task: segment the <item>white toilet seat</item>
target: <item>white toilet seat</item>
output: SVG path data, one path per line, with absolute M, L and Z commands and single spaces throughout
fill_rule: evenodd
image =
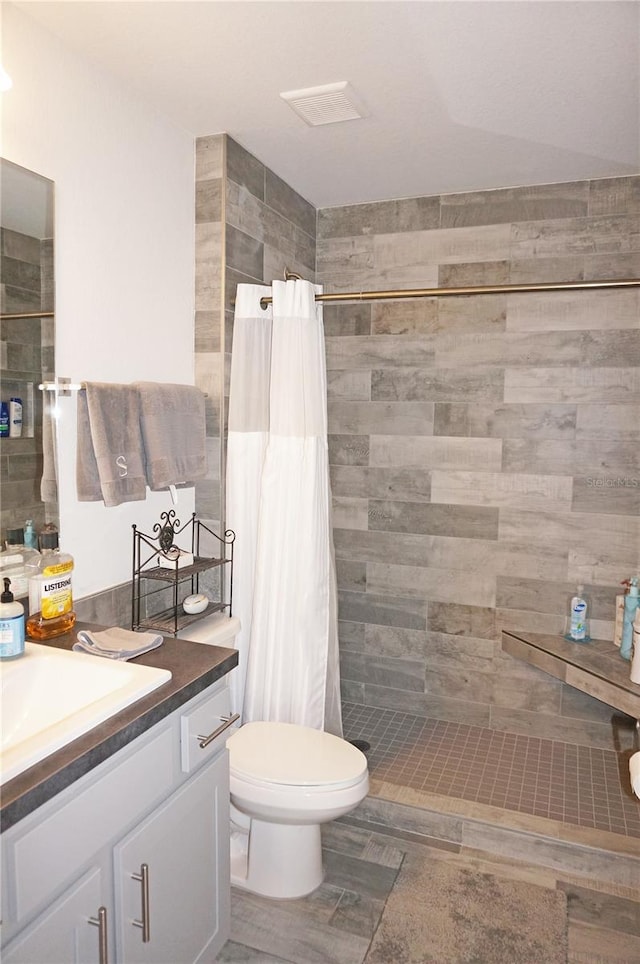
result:
M 227 745 L 230 755 L 230 776 L 256 787 L 276 787 L 283 793 L 304 791 L 305 796 L 350 788 L 360 783 L 367 772 L 367 760 L 363 753 L 351 744 L 333 735 L 301 725 L 275 722 L 252 722 L 244 725 L 228 739 Z

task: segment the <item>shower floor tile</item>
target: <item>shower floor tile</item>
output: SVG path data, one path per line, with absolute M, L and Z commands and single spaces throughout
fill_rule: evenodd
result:
M 406 787 L 560 821 L 582 827 L 640 838 L 640 802 L 631 791 L 626 758 L 610 751 L 493 730 L 485 727 L 418 717 L 389 710 L 348 703 L 343 705 L 344 737 L 349 740 L 366 740 L 372 748 L 367 752 L 370 774 L 380 780 Z

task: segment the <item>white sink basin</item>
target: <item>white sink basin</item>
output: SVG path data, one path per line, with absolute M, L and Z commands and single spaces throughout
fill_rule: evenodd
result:
M 1 723 L 0 750 L 2 754 L 0 784 L 9 780 L 171 679 L 171 671 L 104 658 L 27 642 L 24 657 L 0 663 L 1 709 Z

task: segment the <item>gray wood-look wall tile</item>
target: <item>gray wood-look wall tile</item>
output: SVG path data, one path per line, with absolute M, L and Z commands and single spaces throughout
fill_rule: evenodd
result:
M 573 439 L 576 435 L 577 405 L 518 404 L 514 403 L 501 405 L 436 403 L 434 415 L 434 435 L 489 437 L 508 439 Z
M 505 374 L 502 368 L 470 367 L 440 370 L 433 368 L 390 368 L 371 371 L 371 396 L 373 400 L 421 400 L 437 402 L 459 402 L 462 397 L 467 402 L 502 402 L 505 389 Z
M 264 200 L 265 166 L 232 138 L 227 135 L 226 140 L 226 162 L 227 166 L 226 173 L 228 179 L 241 186 L 246 187 L 251 194 L 260 200 Z
M 496 599 L 496 577 L 490 574 L 449 569 L 427 568 L 405 565 L 392 565 L 381 563 L 367 563 L 367 588 L 373 594 L 380 594 L 384 591 L 403 597 L 453 603 L 462 598 L 468 599 L 469 605 L 484 606 L 494 606 Z
M 471 605 L 467 603 L 446 603 L 431 601 L 428 607 L 427 627 L 429 631 L 450 635 L 466 637 L 477 637 L 487 640 L 497 639 L 495 612 L 493 608 Z
M 640 215 L 640 176 L 631 177 L 618 177 L 595 180 L 589 182 L 589 208 L 588 212 L 590 216 L 617 214 Z
M 537 367 L 518 369 L 510 369 L 505 372 L 504 402 L 557 402 L 588 403 L 603 402 L 610 403 L 640 403 L 640 371 L 630 367 L 594 367 L 567 367 L 561 368 Z
M 441 696 L 404 691 L 372 684 L 365 684 L 365 700 L 367 705 L 394 710 L 421 717 L 453 721 L 463 721 L 468 724 L 481 726 L 489 725 L 491 717 L 491 704 L 460 699 L 453 696 Z
M 330 400 L 328 404 L 328 418 L 329 430 L 332 434 L 347 435 L 393 435 L 406 436 L 431 435 L 433 423 L 433 405 L 427 402 L 381 401 L 338 401 Z
M 468 539 L 498 539 L 498 518 L 499 510 L 495 508 L 480 508 L 473 506 L 438 505 L 409 501 L 377 500 L 369 499 L 368 526 L 370 530 L 379 530 L 420 533 Z
M 609 513 L 637 518 L 640 514 L 640 473 L 617 474 L 608 470 L 590 476 L 574 478 L 572 507 L 573 511 L 591 513 Z
M 530 511 L 571 509 L 573 485 L 572 479 L 559 476 L 490 472 L 459 471 L 434 469 L 432 473 L 432 502 L 517 508 Z
M 421 630 L 426 628 L 426 606 L 423 600 L 394 595 L 386 592 L 378 594 L 372 592 L 362 593 L 339 591 L 339 613 L 344 620 Z
M 263 277 L 263 255 L 264 247 L 262 242 L 235 228 L 227 223 L 225 232 L 226 240 L 226 264 L 238 271 L 254 277 Z
M 334 527 L 341 529 L 367 529 L 368 525 L 368 499 L 353 498 L 334 495 L 332 502 L 332 522 Z
M 365 645 L 365 631 L 368 627 L 363 623 L 359 622 L 352 622 L 345 620 L 339 620 L 338 628 L 339 630 L 340 648 L 345 650 L 350 650 L 358 652 L 364 651 Z
M 428 335 L 437 332 L 440 327 L 437 300 L 430 298 L 420 298 L 422 299 L 374 302 L 371 307 L 371 333 L 375 335 L 401 335 L 411 337 L 418 335 Z
M 537 332 L 508 332 L 489 332 L 443 335 L 437 341 L 435 351 L 435 364 L 439 367 L 455 367 L 475 364 L 488 367 L 526 368 L 539 365 L 556 366 L 576 365 L 583 361 L 585 352 L 585 338 L 582 332 L 567 331 Z
M 220 221 L 222 210 L 222 178 L 211 178 L 211 179 L 196 181 L 196 200 L 195 215 L 196 223 L 207 221 Z
M 552 282 L 565 282 L 585 280 L 585 258 L 579 255 L 566 255 L 568 256 L 548 257 L 513 258 L 509 265 L 509 282 L 513 284 L 522 284 Z
M 362 562 L 356 562 L 338 559 L 336 563 L 337 585 L 339 589 L 351 592 L 366 592 L 366 564 Z
M 410 468 L 383 468 L 349 464 L 331 465 L 331 480 L 334 494 L 364 498 L 405 500 L 411 502 L 430 502 L 430 471 Z
M 603 439 L 548 440 L 508 438 L 503 440 L 503 457 L 502 466 L 505 471 L 532 474 L 537 473 L 569 476 L 579 471 L 581 475 L 640 475 L 640 453 L 622 440 L 610 441 Z
M 437 311 L 437 331 L 443 335 L 452 334 L 490 332 L 504 332 L 506 325 L 507 299 L 505 295 L 487 295 L 480 298 L 470 297 L 442 298 L 438 300 Z
M 323 325 L 326 337 L 341 337 L 372 334 L 372 318 L 373 306 L 372 302 L 339 305 L 328 303 L 322 303 Z
M 501 609 L 509 609 L 566 616 L 571 598 L 575 593 L 576 586 L 572 583 L 555 580 L 516 578 L 504 575 L 497 578 L 497 607 Z M 584 590 L 589 602 L 589 612 L 592 619 L 610 618 L 614 610 L 615 600 L 619 587 L 613 586 L 605 586 L 585 585 Z
M 630 440 L 640 438 L 640 402 L 627 404 L 599 404 L 595 405 L 587 404 L 581 404 L 577 410 L 576 433 L 576 439 L 625 439 Z
M 415 466 L 421 468 L 448 470 L 469 469 L 481 463 L 488 471 L 500 471 L 502 455 L 502 440 L 459 437 L 436 437 L 431 435 L 432 425 L 428 426 L 429 432 L 422 435 L 413 434 L 395 435 L 370 435 L 370 464 L 383 467 L 398 466 Z M 432 501 L 445 501 L 433 497 L 432 485 Z
M 339 400 L 358 401 L 365 401 L 370 399 L 371 391 L 371 372 L 364 370 L 352 372 L 345 370 L 327 371 L 327 396 L 329 401 Z
M 440 199 L 436 197 L 416 197 L 324 209 L 319 211 L 317 223 L 318 238 L 323 240 L 350 236 L 389 233 L 404 233 L 410 231 L 436 229 L 440 227 Z
M 383 656 L 358 654 L 348 652 L 341 655 L 340 668 L 346 679 L 363 683 L 367 685 L 385 686 L 406 692 L 425 693 L 425 667 L 424 660 L 411 659 L 407 657 L 387 658 Z
M 605 289 L 589 291 L 545 292 L 507 296 L 507 319 L 506 326 L 508 330 L 532 331 L 559 330 L 637 329 L 640 322 L 640 292 L 636 289 Z
M 438 286 L 442 288 L 449 288 L 474 286 L 501 285 L 509 283 L 510 277 L 510 265 L 507 259 L 495 261 L 491 260 L 480 262 L 453 264 L 441 264 L 438 269 Z
M 369 436 L 365 435 L 358 436 L 354 435 L 341 435 L 329 434 L 328 439 L 329 464 L 339 466 L 367 466 L 369 461 Z
M 364 652 L 368 655 L 373 654 L 384 657 L 393 658 L 406 658 L 424 662 L 429 652 L 428 635 L 425 631 L 398 627 L 374 625 L 365 625 L 364 630 Z
M 195 181 L 205 180 L 213 178 L 222 178 L 224 174 L 223 165 L 223 159 L 225 135 L 221 134 L 197 138 L 195 144 Z
M 564 184 L 552 184 L 474 192 L 470 194 L 444 195 L 441 199 L 441 227 L 452 227 L 564 218 L 582 218 L 588 214 L 589 182 L 575 182 Z
M 556 218 L 544 221 L 521 222 L 512 225 L 511 240 L 511 255 L 516 259 L 535 257 L 563 256 L 567 253 L 591 255 L 595 254 L 626 253 L 638 250 L 640 216 L 620 214 L 572 219 Z
M 326 342 L 327 370 L 346 369 L 352 370 L 391 367 L 423 365 L 430 366 L 434 360 L 434 344 L 422 338 L 412 338 L 401 336 L 364 335 L 357 336 L 327 337 Z
M 269 168 L 265 168 L 265 203 L 308 234 L 315 237 L 316 231 L 316 212 L 312 205 Z
M 640 252 L 636 251 L 619 254 L 586 255 L 584 259 L 584 280 L 598 280 L 640 277 Z

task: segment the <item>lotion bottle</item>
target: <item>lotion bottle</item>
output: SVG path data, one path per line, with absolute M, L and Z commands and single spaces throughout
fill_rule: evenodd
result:
M 640 591 L 637 577 L 633 577 L 630 581 L 629 591 L 625 599 L 625 607 L 622 636 L 620 650 L 620 655 L 627 660 L 631 659 L 633 640 L 633 626 L 634 620 L 640 601 Z
M 25 623 L 23 606 L 15 600 L 10 588 L 11 584 L 10 578 L 4 577 L 4 591 L 0 596 L 0 660 L 13 659 L 23 655 L 25 650 Z

